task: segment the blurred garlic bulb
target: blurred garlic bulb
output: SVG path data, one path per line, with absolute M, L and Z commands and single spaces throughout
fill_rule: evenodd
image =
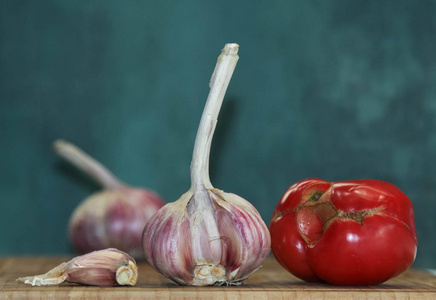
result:
M 154 268 L 165 276 L 182 285 L 238 285 L 258 268 L 269 253 L 271 241 L 268 229 L 257 211 L 249 202 L 234 194 L 224 192 L 213 187 L 209 178 L 209 153 L 219 111 L 227 88 L 238 59 L 238 44 L 226 44 L 219 57 L 210 84 L 210 91 L 200 123 L 195 143 L 191 168 L 191 189 L 175 202 L 167 204 L 162 208 L 148 221 L 144 230 L 143 245 L 147 259 Z
M 147 220 L 163 206 L 164 202 L 156 193 L 144 188 L 135 188 L 122 183 L 106 168 L 74 145 L 62 140 L 56 140 L 53 145 L 56 153 L 96 180 L 104 189 L 95 193 L 83 201 L 74 211 L 69 222 L 69 237 L 75 248 L 81 253 L 85 253 L 110 247 L 119 249 L 128 253 L 136 258 L 143 258 L 144 254 L 142 250 L 142 232 Z
M 124 285 L 135 285 L 138 277 L 138 268 L 134 259 L 125 253 L 116 249 L 107 249 L 92 252 L 81 256 L 76 257 L 69 261 L 63 263 L 44 274 L 19 278 L 16 280 L 34 286 L 40 286 L 57 285 L 64 282 L 77 283 L 87 285 L 107 286 Z

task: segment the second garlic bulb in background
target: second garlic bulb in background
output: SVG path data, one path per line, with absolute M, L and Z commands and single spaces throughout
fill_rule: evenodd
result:
M 53 145 L 56 153 L 96 180 L 103 187 L 102 191 L 96 192 L 83 201 L 74 211 L 69 222 L 69 236 L 74 247 L 81 253 L 86 253 L 107 248 L 116 248 L 125 252 L 138 259 L 145 257 L 142 248 L 142 233 L 146 222 L 152 216 L 164 205 L 163 199 L 153 191 L 143 188 L 131 187 L 119 181 L 107 168 L 74 145 L 62 140 L 56 140 Z

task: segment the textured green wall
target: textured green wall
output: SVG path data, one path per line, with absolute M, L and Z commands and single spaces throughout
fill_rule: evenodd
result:
M 94 183 L 56 156 L 51 149 L 51 142 L 60 137 L 75 143 L 100 160 L 126 183 L 153 188 L 169 201 L 174 201 L 189 188 L 189 168 L 196 131 L 208 92 L 208 82 L 221 48 L 228 42 L 240 43 L 240 59 L 223 105 L 211 154 L 211 178 L 216 187 L 242 196 L 254 204 L 268 223 L 276 203 L 289 185 L 306 177 L 318 177 L 334 181 L 365 178 L 381 179 L 395 184 L 410 197 L 415 207 L 419 243 L 416 267 L 436 268 L 435 246 L 436 212 L 436 158 L 436 1 L 347 1 L 106 1 L 25 1 L 0 1 L 0 255 L 68 253 L 72 251 L 66 235 L 67 222 L 71 212 L 86 196 L 99 189 Z

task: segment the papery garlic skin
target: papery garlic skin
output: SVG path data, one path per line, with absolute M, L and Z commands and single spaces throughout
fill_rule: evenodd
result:
M 157 212 L 147 223 L 144 229 L 143 242 L 144 251 L 147 259 L 153 268 L 181 285 L 235 285 L 240 284 L 251 274 L 258 269 L 270 251 L 271 239 L 268 229 L 257 210 L 246 200 L 236 195 L 224 192 L 213 187 L 209 178 L 209 156 L 212 139 L 222 101 L 234 69 L 238 60 L 238 44 L 226 44 L 219 57 L 210 84 L 211 88 L 200 123 L 195 142 L 191 167 L 191 189 L 177 201 L 166 205 Z
M 143 246 L 148 262 L 161 273 L 182 285 L 202 285 L 239 284 L 260 267 L 261 264 L 269 253 L 271 242 L 268 229 L 256 209 L 246 200 L 236 195 L 213 188 L 207 191 L 215 211 L 214 216 L 215 220 L 203 219 L 201 214 L 197 214 L 198 223 L 206 227 L 217 223 L 219 235 L 215 239 L 219 243 L 219 247 L 210 247 L 207 258 L 203 261 L 195 261 L 192 253 L 193 249 L 191 235 L 190 219 L 188 212 L 189 203 L 193 196 L 193 191 L 186 192 L 178 201 L 166 205 L 152 218 L 148 222 L 144 231 Z
M 138 259 L 144 259 L 144 254 L 142 248 L 142 234 L 146 221 L 164 205 L 163 199 L 156 193 L 148 189 L 132 187 L 119 181 L 111 172 L 100 163 L 85 153 L 76 146 L 63 140 L 56 140 L 53 145 L 56 153 L 90 176 L 104 188 L 86 198 L 74 211 L 69 222 L 69 236 L 72 244 L 81 254 L 107 248 L 116 248 L 128 253 Z
M 105 286 L 126 285 L 134 286 L 137 282 L 138 274 L 138 268 L 135 261 L 132 257 L 125 253 L 116 249 L 111 248 L 97 251 L 76 257 L 69 261 L 65 262 L 54 268 L 45 274 L 20 278 L 16 280 L 33 286 L 56 285 L 65 282 L 75 283 L 87 285 Z

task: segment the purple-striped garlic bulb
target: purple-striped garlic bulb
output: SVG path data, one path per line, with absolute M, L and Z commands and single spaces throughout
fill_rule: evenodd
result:
M 250 275 L 257 270 L 270 251 L 270 234 L 259 213 L 249 202 L 234 194 L 224 192 L 213 187 L 209 178 L 209 158 L 211 143 L 219 112 L 224 96 L 239 57 L 237 54 L 239 46 L 235 44 L 226 44 L 219 57 L 210 84 L 210 91 L 200 123 L 195 143 L 191 165 L 191 189 L 178 200 L 163 207 L 148 221 L 144 230 L 143 245 L 147 260 L 159 272 L 181 285 L 238 285 Z
M 84 253 L 107 248 L 117 248 L 138 259 L 144 259 L 144 254 L 142 248 L 142 234 L 146 221 L 163 206 L 164 202 L 160 196 L 149 189 L 132 187 L 119 181 L 107 168 L 74 145 L 63 140 L 56 140 L 53 145 L 55 152 L 91 177 L 104 188 L 100 191 L 96 192 L 84 200 L 74 211 L 69 221 L 69 236 L 73 245 L 80 253 Z
M 64 262 L 44 274 L 19 278 L 16 280 L 34 286 L 40 286 L 57 285 L 65 282 L 82 284 L 87 285 L 105 286 L 128 285 L 133 286 L 136 284 L 138 276 L 138 268 L 136 262 L 132 257 L 125 253 L 116 249 L 110 248 L 89 253 L 74 258 L 67 262 Z

